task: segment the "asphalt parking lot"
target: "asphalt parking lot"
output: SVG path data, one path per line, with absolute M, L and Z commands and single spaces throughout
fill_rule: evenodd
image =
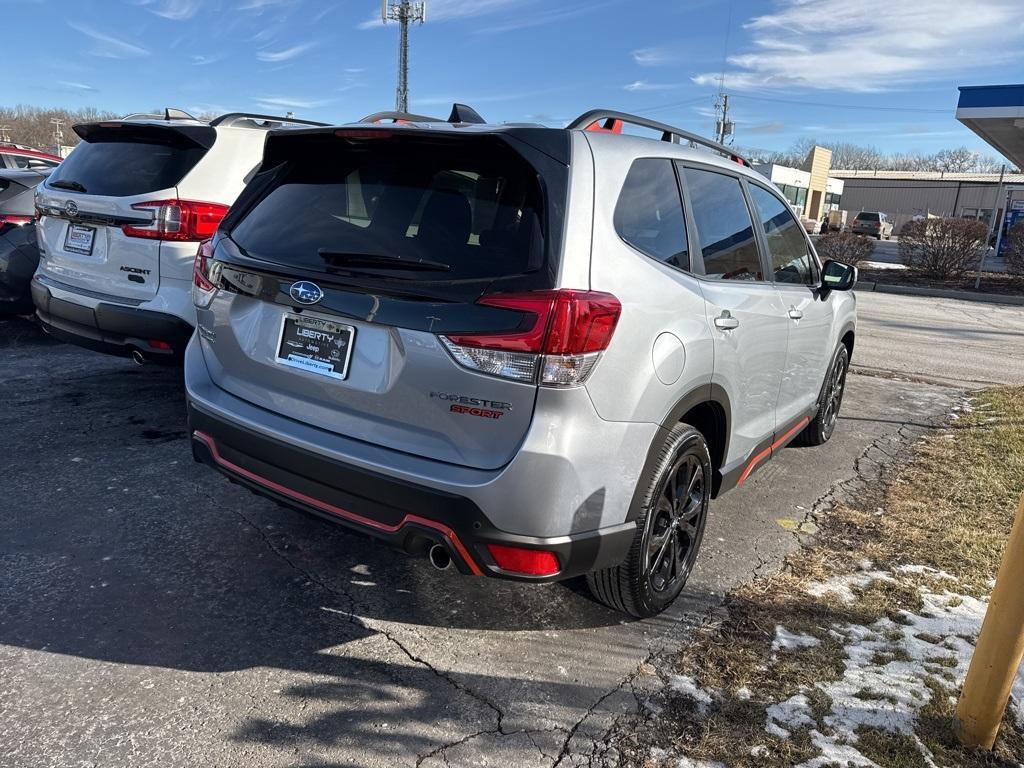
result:
M 26 320 L 0 322 L 1 433 L 5 436 L 0 511 L 0 766 L 390 766 L 587 764 L 618 713 L 635 711 L 650 680 L 637 672 L 646 657 L 685 642 L 687 630 L 714 613 L 725 590 L 774 567 L 795 547 L 812 509 L 875 478 L 882 467 L 946 417 L 962 390 L 911 379 L 936 377 L 915 369 L 907 379 L 876 375 L 851 375 L 840 427 L 824 448 L 788 448 L 741 488 L 715 503 L 704 549 L 684 598 L 657 621 L 628 622 L 590 599 L 582 583 L 530 586 L 461 577 L 384 548 L 361 536 L 260 499 L 190 460 L 179 370 L 145 367 L 51 342 Z M 912 344 L 916 328 L 884 333 L 886 308 L 861 296 L 864 324 L 855 358 L 877 374 L 888 353 L 880 344 Z M 947 341 L 1006 361 L 981 335 L 952 334 Z M 902 313 L 934 300 L 897 299 Z

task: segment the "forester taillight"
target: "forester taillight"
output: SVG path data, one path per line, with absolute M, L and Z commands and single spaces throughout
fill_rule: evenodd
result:
M 568 289 L 516 294 L 497 294 L 480 298 L 478 304 L 521 312 L 523 318 L 517 330 L 498 333 L 466 333 L 441 336 L 442 342 L 458 363 L 469 369 L 514 380 L 552 386 L 574 386 L 584 383 L 601 354 L 609 345 L 621 312 L 621 303 L 611 294 Z
M 151 201 L 131 205 L 134 210 L 153 212 L 152 223 L 144 225 L 131 225 L 122 227 L 124 234 L 133 237 L 173 241 L 201 241 L 212 237 L 230 208 L 224 204 L 174 199 L 173 200 Z
M 216 284 L 210 278 L 210 270 L 213 263 L 213 247 L 212 240 L 205 240 L 200 244 L 194 261 L 192 295 L 194 305 L 198 308 L 205 308 L 209 306 L 217 291 Z
M 8 226 L 22 226 L 34 221 L 34 216 L 27 216 L 7 214 L 0 214 L 0 230 Z

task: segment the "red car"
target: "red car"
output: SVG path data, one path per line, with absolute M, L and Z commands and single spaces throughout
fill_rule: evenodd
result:
M 60 157 L 25 146 L 14 144 L 0 144 L 0 168 L 36 170 L 49 170 L 60 164 L 62 160 Z

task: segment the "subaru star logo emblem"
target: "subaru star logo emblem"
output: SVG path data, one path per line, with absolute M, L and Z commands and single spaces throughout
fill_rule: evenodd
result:
M 77 216 L 79 212 L 79 209 L 77 205 L 73 200 L 68 200 L 65 205 L 65 212 L 68 216 L 73 217 Z
M 300 281 L 291 285 L 289 289 L 289 295 L 298 303 L 309 305 L 315 304 L 323 298 L 323 292 L 321 288 L 312 282 L 306 281 Z

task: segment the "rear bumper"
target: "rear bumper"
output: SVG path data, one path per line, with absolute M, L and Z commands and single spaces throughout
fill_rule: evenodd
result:
M 200 407 L 190 399 L 188 417 L 194 458 L 261 495 L 367 533 L 410 553 L 425 552 L 432 544 L 444 545 L 461 573 L 536 582 L 558 581 L 620 563 L 625 558 L 637 528 L 631 523 L 569 536 L 543 538 L 511 534 L 497 529 L 470 498 L 405 481 L 322 456 L 237 425 Z M 551 576 L 530 576 L 504 571 L 496 565 L 486 546 L 490 543 L 552 551 L 557 555 L 561 571 Z
M 148 359 L 159 362 L 180 362 L 193 330 L 192 326 L 176 316 L 152 310 L 103 302 L 78 303 L 56 296 L 50 288 L 38 279 L 32 279 L 30 288 L 38 319 L 45 330 L 58 339 L 97 351 L 126 357 L 135 351 L 143 353 Z M 165 343 L 167 348 L 153 341 Z

